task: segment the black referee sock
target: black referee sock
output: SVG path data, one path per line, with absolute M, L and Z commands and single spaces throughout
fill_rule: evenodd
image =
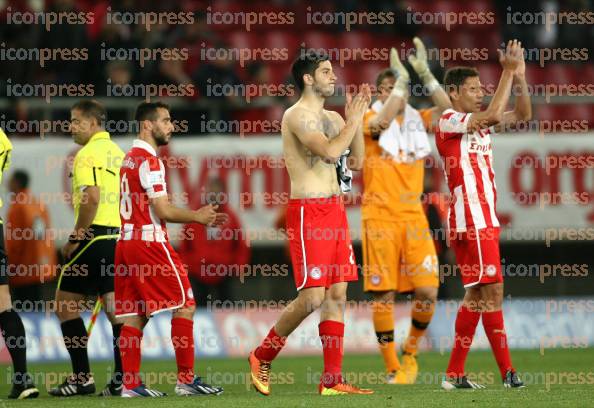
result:
M 112 325 L 113 337 L 114 361 L 115 366 L 114 370 L 113 381 L 116 384 L 122 384 L 122 378 L 123 374 L 122 367 L 121 357 L 119 345 L 119 340 L 121 329 L 124 324 L 116 324 Z
M 14 373 L 14 379 L 15 383 L 21 383 L 27 370 L 26 355 L 26 338 L 24 326 L 20 317 L 14 310 L 10 309 L 1 313 L 0 314 L 0 328 L 13 363 Z
M 66 347 L 71 358 L 73 372 L 79 381 L 84 382 L 90 374 L 90 368 L 87 350 L 88 337 L 85 325 L 83 320 L 81 317 L 66 321 L 61 323 L 61 327 Z

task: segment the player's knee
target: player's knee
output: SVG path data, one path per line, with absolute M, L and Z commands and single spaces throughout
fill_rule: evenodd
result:
M 123 318 L 122 317 L 121 321 L 123 325 L 135 328 L 139 330 L 143 330 L 145 326 L 148 322 L 147 318 L 143 316 L 128 316 Z
M 340 304 L 345 304 L 347 296 L 346 297 L 346 292 L 330 291 L 328 291 L 325 297 L 325 300 L 333 303 Z
M 79 311 L 79 304 L 74 300 L 69 298 L 59 290 L 56 293 L 56 299 L 55 297 L 56 307 L 55 312 L 58 319 L 62 322 L 69 320 L 74 319 L 80 316 Z
M 197 308 L 193 305 L 190 306 L 186 306 L 182 308 L 178 309 L 173 313 L 174 317 L 179 317 L 189 319 L 193 319 L 194 314 Z
M 71 302 L 57 302 L 56 315 L 61 322 L 62 322 L 78 318 L 80 315 L 76 308 L 76 304 L 72 304 Z
M 319 291 L 309 291 L 306 293 L 302 291 L 299 295 L 300 301 L 304 303 L 306 310 L 311 311 L 316 310 L 320 308 L 324 301 L 324 293 Z
M 307 302 L 308 307 L 313 311 L 319 309 L 322 305 L 324 301 L 324 298 L 320 296 L 313 296 L 308 299 Z
M 500 309 L 503 299 L 503 285 L 499 283 L 494 284 L 486 285 L 482 288 L 483 296 L 483 300 L 485 300 L 487 304 L 486 305 L 487 309 Z
M 498 283 L 496 283 L 492 284 L 485 285 L 480 289 L 482 289 L 482 293 L 488 297 L 493 298 L 500 296 L 502 296 L 503 292 L 503 285 Z
M 56 311 L 56 315 L 61 322 L 67 320 L 68 314 L 64 309 L 63 304 L 64 303 L 58 303 L 57 306 Z
M 12 303 L 8 302 L 0 302 L 0 313 L 6 312 L 12 308 Z
M 10 293 L 8 290 L 8 285 L 1 285 L 0 296 L 0 312 L 3 312 L 8 310 L 12 308 L 12 302 Z
M 422 302 L 427 303 L 433 303 L 436 301 L 437 297 L 438 289 L 434 287 L 420 287 L 415 289 L 414 294 L 415 292 L 415 299 Z
M 394 301 L 394 292 L 392 291 L 382 291 L 380 292 L 372 292 L 372 298 L 374 302 L 378 302 L 389 303 Z
M 471 310 L 480 311 L 482 298 L 480 289 L 477 287 L 471 287 L 466 289 L 463 301 L 464 305 Z
M 110 324 L 114 325 L 123 323 L 124 322 L 120 319 L 116 317 L 115 313 L 112 312 L 114 311 L 106 311 L 106 316 Z

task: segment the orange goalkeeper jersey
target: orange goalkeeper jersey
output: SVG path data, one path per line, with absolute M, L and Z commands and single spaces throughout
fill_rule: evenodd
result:
M 362 219 L 367 220 L 371 219 L 393 221 L 408 221 L 417 219 L 425 216 L 420 198 L 423 191 L 424 160 L 420 159 L 410 163 L 398 163 L 390 157 L 382 157 L 382 150 L 378 142 L 378 135 L 372 135 L 369 126 L 369 120 L 377 113 L 370 109 L 365 115 L 363 128 L 365 144 L 365 157 L 363 169 L 363 182 L 364 190 L 362 204 Z M 419 110 L 425 129 L 430 130 L 432 118 L 433 109 L 423 109 Z M 401 124 L 403 119 L 400 115 L 396 120 Z

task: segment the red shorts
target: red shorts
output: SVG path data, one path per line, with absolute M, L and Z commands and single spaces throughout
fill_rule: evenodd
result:
M 139 240 L 119 240 L 116 246 L 115 257 L 114 286 L 115 290 L 116 316 L 120 317 L 137 315 L 149 317 L 161 311 L 176 309 L 196 305 L 186 269 L 177 254 L 168 242 L 150 242 Z
M 490 283 L 503 282 L 503 278 L 501 270 L 499 244 L 499 228 L 493 227 L 489 227 L 478 230 L 473 229 L 466 232 L 458 233 L 452 233 L 450 236 L 451 245 L 454 250 L 458 266 L 459 266 L 463 284 L 465 288 L 474 286 L 478 284 L 486 284 Z
M 346 213 L 341 196 L 335 196 L 328 198 L 290 199 L 287 211 L 286 224 L 295 282 L 297 290 L 312 287 L 324 287 L 329 288 L 332 284 L 340 282 L 354 281 L 358 279 L 357 268 L 352 247 Z

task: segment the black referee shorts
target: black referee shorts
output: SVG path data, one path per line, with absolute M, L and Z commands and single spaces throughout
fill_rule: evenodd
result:
M 119 228 L 93 225 L 89 229 L 86 239 L 82 241 L 70 259 L 62 268 L 58 284 L 58 289 L 64 291 L 85 295 L 103 295 L 114 290 L 114 258 L 116 242 L 119 235 Z

